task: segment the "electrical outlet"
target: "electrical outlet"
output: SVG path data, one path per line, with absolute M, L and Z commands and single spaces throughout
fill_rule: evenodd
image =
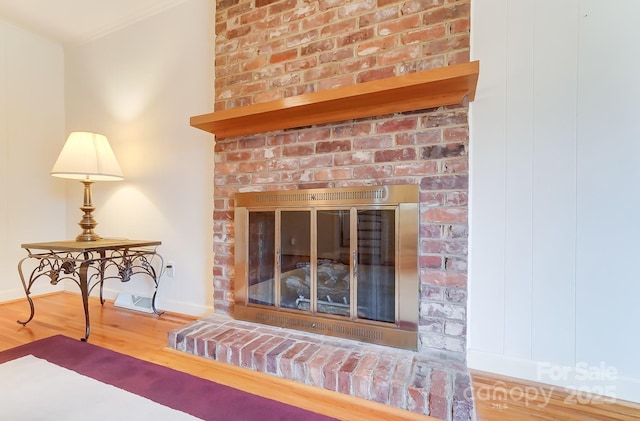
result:
M 174 277 L 175 275 L 175 263 L 171 261 L 170 261 L 166 264 L 166 268 L 167 276 L 170 277 Z

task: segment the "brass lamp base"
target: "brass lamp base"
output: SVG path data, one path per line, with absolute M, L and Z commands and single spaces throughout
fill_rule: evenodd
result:
M 76 237 L 76 241 L 81 242 L 88 242 L 100 240 L 102 237 L 95 232 L 94 229 L 96 227 L 97 223 L 93 217 L 92 212 L 96 209 L 92 204 L 92 198 L 91 185 L 94 182 L 90 180 L 82 180 L 84 187 L 84 204 L 80 208 L 84 213 L 84 214 L 79 224 L 83 231 Z
M 101 239 L 103 238 L 99 235 L 95 233 L 91 232 L 84 232 L 83 230 L 83 233 L 77 236 L 75 240 L 75 241 L 80 242 L 87 242 L 96 241 Z

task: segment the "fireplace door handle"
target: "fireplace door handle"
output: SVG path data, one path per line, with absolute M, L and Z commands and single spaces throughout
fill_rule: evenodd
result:
M 357 254 L 357 250 L 354 250 L 353 253 L 353 272 L 354 278 L 357 278 L 357 269 L 358 263 Z

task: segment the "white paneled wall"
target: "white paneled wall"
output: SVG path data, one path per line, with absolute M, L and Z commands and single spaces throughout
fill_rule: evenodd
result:
M 640 3 L 633 0 L 618 0 L 611 2 L 592 1 L 583 3 L 581 11 L 581 42 L 579 51 L 580 63 L 578 70 L 578 105 L 577 122 L 579 143 L 576 151 L 578 180 L 577 191 L 577 251 L 576 276 L 578 280 L 576 295 L 576 360 L 589 362 L 610 361 L 618 369 L 620 378 L 640 383 L 640 287 L 640 277 L 635 267 L 640 255 L 640 189 L 637 182 L 640 178 L 640 81 L 640 58 L 639 54 L 640 30 L 637 23 L 640 12 Z M 640 402 L 640 385 L 636 384 L 635 400 Z
M 504 133 L 501 139 L 504 144 L 505 173 L 512 176 L 504 178 L 505 189 L 504 228 L 504 271 L 503 280 L 511 279 L 504 284 L 505 291 L 504 314 L 522 314 L 521 318 L 506 317 L 504 321 L 504 352 L 515 356 L 529 358 L 531 348 L 532 287 L 533 265 L 532 255 L 533 241 L 533 198 L 532 189 L 534 184 L 533 165 L 533 59 L 534 31 L 533 20 L 528 18 L 534 14 L 533 2 L 512 2 L 509 8 L 505 8 L 506 24 L 498 36 L 505 39 L 505 48 L 503 54 L 505 84 L 501 93 L 505 103 L 504 126 Z M 518 60 L 506 59 L 524 50 L 530 54 L 519 54 Z
M 478 93 L 471 109 L 471 174 L 469 298 L 469 365 L 473 368 L 640 401 L 640 370 L 637 332 L 640 321 L 640 286 L 634 265 L 639 251 L 640 225 L 637 217 L 640 194 L 636 181 L 640 179 L 639 83 L 640 63 L 637 52 L 640 30 L 634 21 L 640 12 L 640 2 L 632 1 L 472 0 L 472 56 L 481 63 Z M 582 376 L 587 369 L 592 375 Z
M 532 18 L 534 22 L 533 73 L 531 83 L 534 90 L 532 100 L 533 139 L 532 160 L 532 269 L 532 340 L 531 357 L 537 361 L 552 361 L 563 364 L 572 364 L 574 359 L 575 335 L 575 262 L 576 164 L 575 160 L 576 140 L 576 81 L 578 30 L 578 1 L 535 0 Z

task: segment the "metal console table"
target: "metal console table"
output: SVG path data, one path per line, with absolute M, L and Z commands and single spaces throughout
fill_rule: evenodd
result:
M 155 301 L 160 278 L 151 261 L 157 257 L 160 261 L 160 268 L 164 267 L 162 258 L 156 251 L 161 242 L 157 241 L 101 239 L 96 241 L 85 242 L 79 241 L 65 241 L 22 244 L 21 246 L 29 254 L 18 263 L 18 270 L 30 307 L 30 317 L 25 321 L 18 320 L 19 324 L 25 325 L 33 319 L 35 312 L 34 304 L 30 295 L 33 284 L 42 277 L 48 278 L 53 286 L 63 280 L 71 280 L 79 286 L 83 303 L 86 324 L 85 335 L 81 340 L 87 342 L 90 332 L 90 322 L 88 304 L 89 295 L 95 287 L 99 286 L 100 303 L 104 305 L 103 292 L 104 281 L 108 279 L 118 279 L 123 282 L 128 282 L 134 274 L 144 274 L 152 279 L 155 288 L 151 303 L 154 313 L 159 315 L 163 312 L 156 310 Z M 37 259 L 37 265 L 26 280 L 23 271 L 23 263 Z

